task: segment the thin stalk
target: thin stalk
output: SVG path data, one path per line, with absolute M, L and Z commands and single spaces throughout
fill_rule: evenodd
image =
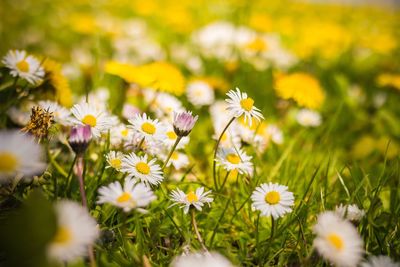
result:
M 141 148 L 144 142 L 145 138 L 143 137 L 140 142 L 138 146 L 135 148 L 140 151 Z
M 213 175 L 215 190 L 218 190 L 218 188 L 216 176 L 216 157 L 219 146 L 220 143 L 224 134 L 228 128 L 235 119 L 235 117 L 233 117 L 227 124 L 221 133 L 218 139 L 214 150 L 213 161 Z
M 195 211 L 193 208 L 191 211 L 192 223 L 196 236 L 202 247 L 204 251 L 208 252 L 208 249 L 207 249 L 201 236 L 198 229 L 197 224 L 195 217 Z
M 71 181 L 72 180 L 71 177 L 73 170 L 74 167 L 77 160 L 78 155 L 75 155 L 75 156 L 72 163 L 68 173 L 68 175 L 66 179 L 67 184 L 66 185 L 66 193 L 70 191 Z
M 221 192 L 222 191 L 224 187 L 228 177 L 230 173 L 230 172 L 229 170 L 226 174 L 222 184 L 220 188 L 219 187 L 219 192 Z
M 178 136 L 173 146 L 170 151 L 168 156 L 163 165 L 162 168 L 163 170 L 167 165 L 167 164 L 169 161 L 172 155 L 178 144 L 182 138 L 182 136 Z
M 84 162 L 83 157 L 84 156 L 80 155 L 77 160 L 76 164 L 78 181 L 79 181 L 79 186 L 81 198 L 82 206 L 86 208 L 87 210 L 87 200 L 85 191 L 84 186 L 83 168 Z

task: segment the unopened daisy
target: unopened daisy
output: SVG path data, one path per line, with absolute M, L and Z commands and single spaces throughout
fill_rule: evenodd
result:
M 122 160 L 121 171 L 129 174 L 129 176 L 134 178 L 148 185 L 156 185 L 160 184 L 163 179 L 163 173 L 160 166 L 156 163 L 156 159 L 149 160 L 147 155 L 142 156 L 138 156 L 133 153 L 124 156 Z
M 6 182 L 9 178 L 13 178 L 17 176 L 21 176 L 27 179 L 34 175 L 38 175 L 42 173 L 46 166 L 45 162 L 43 161 L 44 157 L 44 153 L 42 147 L 29 135 L 20 133 L 19 131 L 4 131 L 0 131 L 0 183 Z
M 60 106 L 57 102 L 46 100 L 48 101 L 40 101 L 39 103 L 40 107 L 41 107 L 45 110 L 52 113 L 55 122 L 56 122 L 62 125 L 70 125 L 71 115 L 70 111 L 64 107 Z
M 195 191 L 191 191 L 186 194 L 182 190 L 178 189 L 175 190 L 171 192 L 171 198 L 174 203 L 170 206 L 179 205 L 180 205 L 180 208 L 183 208 L 185 214 L 187 214 L 191 206 L 195 207 L 197 210 L 201 211 L 205 203 L 207 203 L 210 207 L 210 203 L 214 200 L 213 199 L 210 195 L 211 191 L 204 192 L 204 187 L 199 187 Z
M 250 161 L 252 157 L 247 155 L 242 149 L 236 150 L 233 148 L 222 148 L 218 151 L 216 160 L 218 165 L 222 166 L 225 170 L 229 171 L 236 170 L 241 174 L 252 174 L 253 170 L 253 165 L 251 161 Z
M 110 152 L 106 154 L 106 160 L 108 164 L 109 165 L 105 168 L 110 168 L 110 167 L 118 171 L 121 169 L 122 160 L 123 156 L 123 152 L 111 151 Z
M 143 115 L 138 114 L 132 119 L 128 121 L 132 124 L 129 127 L 136 131 L 141 139 L 143 139 L 147 141 L 162 141 L 165 137 L 165 128 L 163 124 L 157 120 L 158 119 L 153 120 L 149 117 L 148 117 L 146 113 L 141 114 Z
M 191 111 L 182 111 L 184 112 L 174 113 L 174 118 L 173 125 L 175 133 L 180 137 L 183 137 L 189 135 L 189 134 L 192 130 L 195 124 L 198 119 L 198 115 L 194 116 L 193 116 Z
M 187 155 L 183 153 L 176 151 L 174 151 L 171 156 L 169 161 L 166 166 L 168 167 L 172 164 L 175 169 L 178 170 L 179 170 L 188 166 L 189 164 L 189 159 Z
M 400 267 L 400 263 L 397 263 L 393 261 L 390 257 L 381 255 L 382 256 L 373 256 L 368 259 L 368 261 L 361 263 L 361 267 Z
M 212 87 L 207 83 L 202 81 L 196 81 L 189 83 L 187 86 L 186 92 L 189 102 L 193 104 L 194 106 L 199 107 L 207 105 L 211 105 L 214 101 L 214 91 Z
M 275 219 L 279 218 L 292 211 L 292 207 L 294 203 L 294 197 L 292 192 L 288 191 L 288 187 L 286 186 L 273 183 L 271 182 L 267 184 L 265 183 L 256 188 L 251 197 L 253 204 L 254 208 L 261 211 L 261 216 L 271 216 Z
M 73 261 L 79 257 L 86 256 L 88 252 L 88 247 L 94 243 L 99 236 L 99 231 L 96 222 L 82 206 L 74 202 L 65 200 L 57 203 L 55 207 L 57 222 L 57 229 L 55 235 L 48 246 L 47 252 L 50 259 L 66 262 Z
M 113 125 L 114 127 L 114 122 L 109 115 L 105 111 L 100 109 L 94 105 L 86 103 L 77 104 L 72 107 L 71 112 L 74 116 L 71 120 L 72 123 L 76 125 L 88 125 L 91 127 L 92 135 L 95 137 L 100 137 L 101 134 L 109 130 Z
M 228 105 L 227 109 L 230 111 L 232 116 L 237 118 L 244 115 L 244 121 L 247 121 L 250 126 L 252 125 L 252 118 L 254 117 L 259 121 L 264 118 L 259 109 L 254 106 L 254 101 L 252 98 L 248 97 L 247 93 L 242 93 L 237 87 L 235 92 L 234 90 L 230 90 L 226 95 L 230 98 L 226 99 Z
M 343 218 L 347 219 L 354 222 L 360 221 L 365 214 L 365 211 L 361 209 L 360 210 L 356 204 L 349 205 L 345 205 L 341 204 L 338 206 L 336 206 L 335 210 L 336 214 Z
M 321 123 L 321 117 L 319 113 L 308 109 L 302 109 L 297 113 L 296 118 L 297 122 L 301 125 L 303 126 L 310 127 L 316 127 L 320 125 Z
M 321 214 L 318 217 L 317 223 L 314 225 L 313 230 L 316 235 L 313 245 L 316 248 L 320 255 L 335 265 L 343 267 L 356 267 L 362 258 L 363 252 L 363 242 L 356 228 L 350 222 L 339 217 L 333 212 L 329 211 Z
M 126 178 L 123 187 L 121 185 L 119 181 L 109 184 L 108 186 L 104 186 L 99 189 L 99 198 L 97 203 L 101 204 L 105 203 L 109 203 L 117 207 L 122 208 L 126 212 L 130 211 L 138 208 L 140 212 L 142 208 L 148 206 L 156 197 L 149 187 L 142 183 L 135 184 L 137 180 L 130 178 Z
M 195 267 L 201 267 L 205 266 L 210 267 L 232 267 L 234 266 L 230 261 L 220 254 L 215 252 L 199 252 L 201 253 L 196 253 L 184 254 L 179 256 L 175 258 L 171 264 L 171 267 L 188 267 L 186 266 Z
M 14 77 L 19 77 L 27 81 L 31 84 L 36 84 L 42 81 L 45 74 L 44 70 L 39 61 L 34 57 L 30 55 L 27 55 L 26 51 L 14 50 L 10 50 L 7 55 L 3 57 L 2 62 L 9 70 L 10 68 L 10 74 Z

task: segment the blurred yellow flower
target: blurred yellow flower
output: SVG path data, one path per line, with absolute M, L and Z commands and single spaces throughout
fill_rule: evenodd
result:
M 270 32 L 272 29 L 271 24 L 272 26 L 272 22 L 271 18 L 264 14 L 253 14 L 250 18 L 249 22 L 249 26 L 254 29 L 261 32 Z
M 384 74 L 380 74 L 377 78 L 377 84 L 381 87 L 388 86 L 396 88 L 396 89 L 400 90 L 400 74 L 396 74 L 382 73 Z
M 92 15 L 88 14 L 73 14 L 69 19 L 69 24 L 73 30 L 79 33 L 86 34 L 90 34 L 95 33 L 98 29 L 98 27 L 97 23 L 95 19 Z
M 72 93 L 67 79 L 62 73 L 62 69 L 60 64 L 55 61 L 49 59 L 45 59 L 42 65 L 46 73 L 46 78 L 48 78 L 51 86 L 55 89 L 55 97 L 58 102 L 62 105 L 68 107 L 72 107 Z
M 325 94 L 318 81 L 312 76 L 308 74 L 299 72 L 295 73 L 286 75 L 281 75 L 276 78 L 274 87 L 276 92 L 278 96 L 284 99 L 292 99 L 297 102 L 298 105 L 306 107 L 311 109 L 315 109 L 319 108 L 322 104 L 325 98 Z
M 115 61 L 109 61 L 105 63 L 104 70 L 106 73 L 118 76 L 128 82 L 134 82 L 134 79 L 130 76 L 135 72 L 137 67 L 131 64 L 127 63 L 123 63 Z

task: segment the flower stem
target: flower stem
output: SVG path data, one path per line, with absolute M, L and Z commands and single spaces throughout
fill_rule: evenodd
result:
M 80 194 L 81 196 L 82 206 L 86 208 L 87 210 L 87 200 L 85 191 L 84 186 L 83 167 L 84 163 L 83 156 L 81 155 L 79 155 L 77 159 L 76 165 L 77 171 L 77 175 L 79 183 Z
M 215 190 L 218 190 L 218 186 L 216 176 L 216 157 L 219 146 L 220 143 L 224 134 L 228 128 L 235 119 L 235 117 L 233 117 L 227 124 L 221 133 L 219 137 L 214 150 L 213 163 L 213 175 Z
M 171 157 L 178 144 L 182 138 L 182 136 L 178 136 L 173 146 L 170 151 L 168 156 L 163 165 L 162 168 L 163 170 L 167 165 L 167 164 Z
M 202 247 L 204 251 L 208 252 L 208 250 L 204 244 L 204 242 L 199 232 L 197 225 L 197 223 L 195 219 L 195 211 L 193 208 L 191 211 L 192 223 L 196 236 Z
M 222 190 L 224 187 L 228 177 L 230 173 L 230 172 L 229 170 L 226 174 L 222 184 L 220 188 L 219 187 L 219 191 L 223 191 Z

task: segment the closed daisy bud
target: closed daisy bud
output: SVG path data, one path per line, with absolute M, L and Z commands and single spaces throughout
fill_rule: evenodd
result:
M 334 264 L 341 267 L 356 267 L 362 258 L 363 252 L 363 242 L 355 226 L 348 221 L 341 218 L 333 212 L 329 211 L 321 214 L 318 217 L 317 223 L 314 225 L 313 230 L 316 235 L 313 245 L 322 257 Z
M 88 124 L 83 126 L 79 125 L 80 126 L 73 127 L 71 130 L 70 136 L 68 141 L 71 147 L 74 151 L 77 154 L 81 154 L 85 152 L 91 140 L 92 135 L 91 132 L 91 128 Z
M 174 120 L 173 124 L 174 130 L 177 135 L 182 137 L 185 136 L 189 135 L 189 134 L 193 128 L 198 118 L 197 114 L 194 118 L 191 112 L 183 111 L 185 112 L 175 113 L 174 116 Z
M 206 203 L 210 204 L 213 200 L 209 195 L 211 191 L 204 192 L 204 187 L 200 187 L 195 191 L 191 191 L 186 194 L 182 190 L 178 189 L 175 190 L 171 192 L 171 198 L 174 203 L 170 206 L 179 205 L 181 206 L 179 207 L 184 209 L 184 213 L 187 214 L 191 206 L 195 207 L 196 209 L 200 211 L 202 210 L 202 206 Z

